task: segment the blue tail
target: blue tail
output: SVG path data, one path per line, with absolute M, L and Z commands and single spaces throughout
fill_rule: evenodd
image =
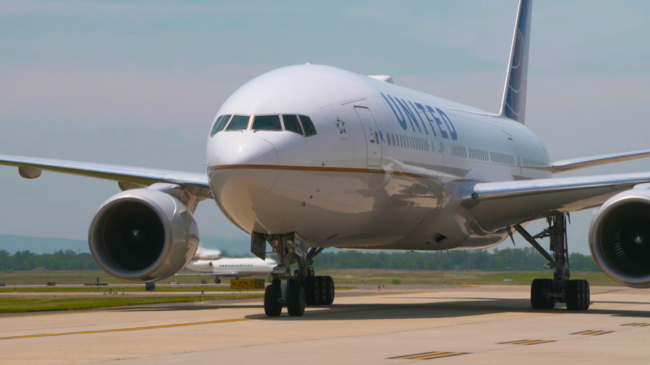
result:
M 500 111 L 500 115 L 510 118 L 523 124 L 525 119 L 526 93 L 530 35 L 532 8 L 532 0 L 520 0 L 510 56 L 510 62 L 508 68 L 505 87 Z

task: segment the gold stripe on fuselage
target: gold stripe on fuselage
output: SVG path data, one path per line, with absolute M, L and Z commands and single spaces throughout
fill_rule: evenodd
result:
M 318 172 L 331 172 L 354 173 L 388 174 L 390 175 L 411 177 L 418 178 L 433 178 L 433 176 L 429 176 L 418 174 L 400 171 L 372 170 L 361 168 L 322 167 L 306 166 L 274 165 L 254 165 L 242 164 L 240 165 L 220 165 L 207 167 L 209 171 L 224 170 L 250 169 L 253 170 L 272 170 L 295 171 Z

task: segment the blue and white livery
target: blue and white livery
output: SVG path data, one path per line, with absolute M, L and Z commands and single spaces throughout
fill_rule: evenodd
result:
M 390 76 L 364 76 L 329 66 L 308 64 L 285 67 L 261 75 L 241 87 L 218 109 L 207 141 L 207 173 L 188 173 L 13 156 L 0 156 L 0 164 L 18 167 L 23 178 L 38 178 L 43 170 L 116 180 L 123 191 L 102 204 L 89 230 L 89 246 L 100 267 L 120 279 L 145 283 L 174 275 L 192 260 L 198 246 L 198 229 L 192 215 L 200 200 L 213 199 L 231 223 L 251 235 L 251 251 L 264 260 L 268 243 L 280 260 L 271 273 L 275 281 L 265 290 L 265 314 L 277 317 L 285 306 L 291 316 L 301 316 L 306 305 L 331 305 L 335 294 L 332 278 L 314 275 L 313 259 L 325 248 L 438 251 L 489 248 L 518 232 L 549 261 L 555 278 L 534 280 L 531 290 L 532 308 L 547 309 L 561 301 L 572 311 L 589 308 L 589 286 L 586 281 L 569 279 L 566 236 L 566 217 L 569 212 L 598 208 L 589 233 L 592 255 L 605 274 L 622 284 L 634 287 L 650 287 L 650 173 L 563 178 L 554 175 L 565 171 L 650 156 L 650 150 L 552 162 L 542 141 L 524 124 L 532 10 L 532 0 L 520 0 L 500 112 L 495 114 L 396 85 Z M 546 218 L 549 228 L 536 235 L 525 231 L 527 222 Z M 543 238 L 550 238 L 550 254 L 537 241 Z

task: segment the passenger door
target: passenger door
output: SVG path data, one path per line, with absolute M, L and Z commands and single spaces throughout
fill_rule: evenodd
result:
M 514 161 L 515 165 L 513 168 L 513 173 L 517 175 L 521 175 L 521 161 L 520 161 L 518 149 L 514 140 L 513 135 L 505 131 L 503 131 L 507 137 L 510 150 L 514 158 Z
M 379 170 L 381 167 L 382 158 L 381 143 L 379 136 L 379 131 L 373 115 L 369 109 L 365 107 L 355 107 L 355 110 L 360 120 L 363 127 L 367 148 L 367 168 L 370 170 Z

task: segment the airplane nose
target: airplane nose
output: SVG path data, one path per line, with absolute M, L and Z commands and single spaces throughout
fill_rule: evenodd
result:
M 244 164 L 251 165 L 278 165 L 278 155 L 273 145 L 269 142 L 256 136 L 246 135 L 239 135 L 225 142 L 221 147 L 221 153 L 216 157 L 221 157 L 225 160 L 224 163 L 218 163 L 219 165 L 224 164 L 240 165 Z
M 268 140 L 252 135 L 237 135 L 222 144 L 210 160 L 210 165 L 217 167 L 223 171 L 221 184 L 227 184 L 242 192 L 250 199 L 258 197 L 269 191 L 273 186 L 277 177 L 277 170 L 272 167 L 277 167 L 279 161 L 278 154 L 275 148 Z

